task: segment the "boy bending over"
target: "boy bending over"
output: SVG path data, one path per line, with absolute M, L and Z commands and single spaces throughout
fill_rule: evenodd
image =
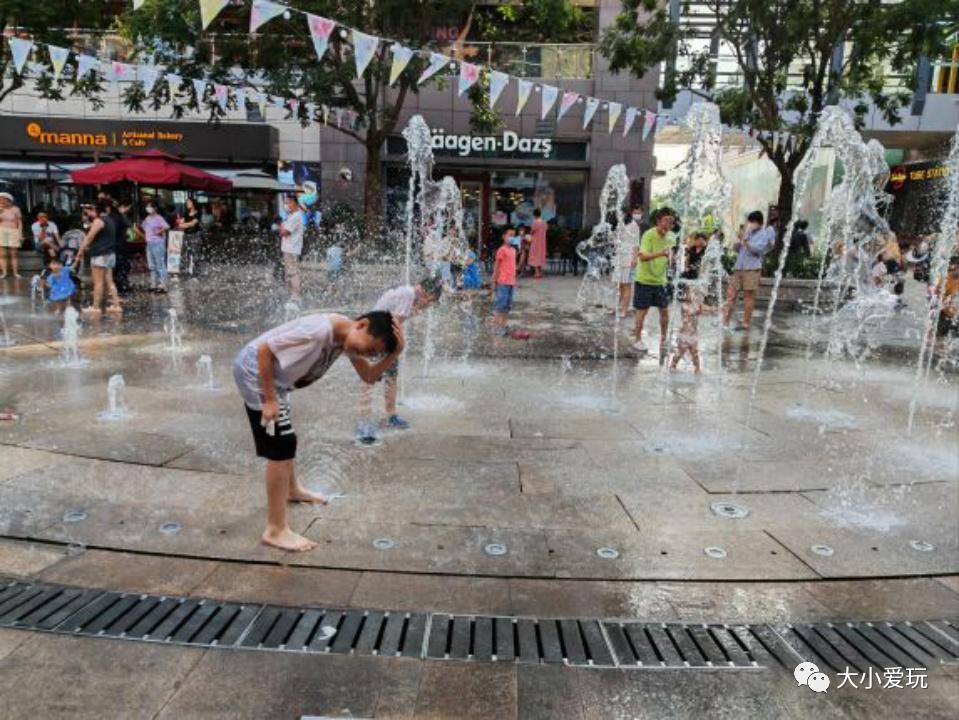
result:
M 245 405 L 258 456 L 266 458 L 267 521 L 262 540 L 265 544 L 289 551 L 308 551 L 317 545 L 292 531 L 287 524 L 286 502 L 326 503 L 324 497 L 307 491 L 296 479 L 294 461 L 298 442 L 291 421 L 289 395 L 292 390 L 307 387 L 324 375 L 341 354 L 346 354 L 363 382 L 374 383 L 396 361 L 404 346 L 402 329 L 388 312 L 372 312 L 353 320 L 340 314 L 314 314 L 301 317 L 267 331 L 246 345 L 234 359 L 234 378 Z M 377 362 L 371 363 L 365 358 L 383 355 Z

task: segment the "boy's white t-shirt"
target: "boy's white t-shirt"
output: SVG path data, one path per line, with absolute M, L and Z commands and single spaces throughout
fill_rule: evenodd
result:
M 259 409 L 262 403 L 256 353 L 258 346 L 265 342 L 275 356 L 274 371 L 275 386 L 278 390 L 285 391 L 308 386 L 323 376 L 342 353 L 343 348 L 335 342 L 330 314 L 314 314 L 298 318 L 267 331 L 247 344 L 238 356 L 235 365 L 235 375 L 237 383 L 247 405 L 254 409 Z
M 299 209 L 294 212 L 289 214 L 281 223 L 281 227 L 290 233 L 283 237 L 281 243 L 281 252 L 299 256 L 302 252 L 304 228 L 303 215 Z
M 374 311 L 388 311 L 398 320 L 403 321 L 407 320 L 412 314 L 416 298 L 415 288 L 410 285 L 404 285 L 388 290 L 381 295 L 374 307 Z

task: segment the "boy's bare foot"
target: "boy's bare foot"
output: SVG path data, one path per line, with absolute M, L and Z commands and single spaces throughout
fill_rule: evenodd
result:
M 311 550 L 315 548 L 317 544 L 294 532 L 287 527 L 280 531 L 276 532 L 268 529 L 263 534 L 261 538 L 264 544 L 284 550 L 292 552 L 303 552 Z
M 327 505 L 327 498 L 321 494 L 311 492 L 300 486 L 298 486 L 290 492 L 288 502 L 305 503 L 309 503 L 323 505 Z

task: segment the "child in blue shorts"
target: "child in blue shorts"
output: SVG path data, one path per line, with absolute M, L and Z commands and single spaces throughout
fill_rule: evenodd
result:
M 48 289 L 48 300 L 57 313 L 63 312 L 76 293 L 76 285 L 73 279 L 70 267 L 66 266 L 56 258 L 50 258 L 47 263 L 47 272 L 45 283 Z

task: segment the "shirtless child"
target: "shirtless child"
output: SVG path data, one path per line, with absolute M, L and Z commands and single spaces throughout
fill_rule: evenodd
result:
M 403 330 L 388 312 L 371 312 L 354 319 L 337 314 L 314 314 L 301 317 L 269 330 L 247 344 L 234 359 L 234 378 L 243 400 L 254 439 L 257 455 L 266 459 L 267 522 L 262 538 L 263 543 L 285 550 L 302 552 L 313 549 L 317 544 L 290 530 L 287 523 L 286 506 L 288 502 L 326 503 L 325 497 L 305 490 L 296 479 L 294 461 L 298 442 L 291 422 L 289 396 L 292 390 L 307 387 L 325 374 L 342 353 L 346 355 L 363 381 L 374 384 L 396 361 L 404 347 Z M 373 364 L 365 358 L 383 356 Z

